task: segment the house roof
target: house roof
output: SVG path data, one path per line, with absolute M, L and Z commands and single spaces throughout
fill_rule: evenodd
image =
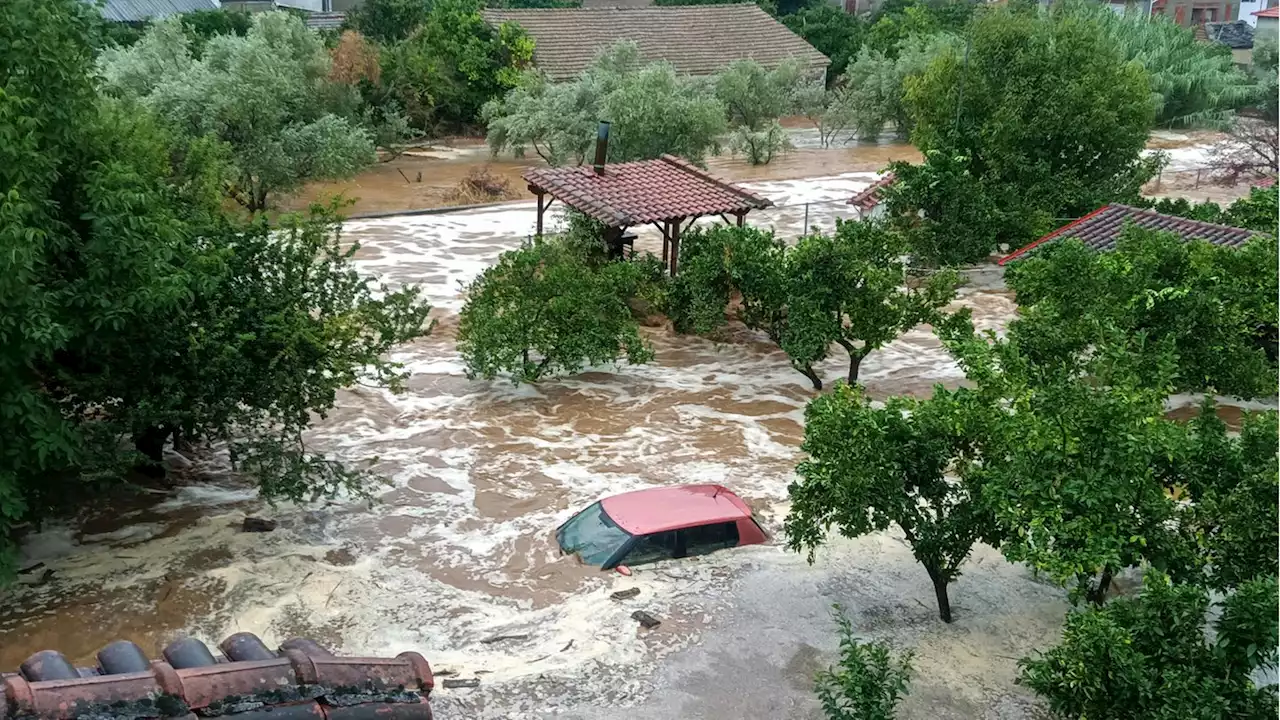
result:
M 653 0 L 582 0 L 582 7 L 587 8 L 638 8 L 649 7 L 653 5 Z
M 529 169 L 522 175 L 533 190 L 548 193 L 568 205 L 612 227 L 628 227 L 658 221 L 724 213 L 737 213 L 773 205 L 768 199 L 706 173 L 685 160 L 665 154 L 659 159 L 606 165 L 601 175 L 588 166 Z
M 1263 10 L 1254 12 L 1251 14 L 1257 17 L 1272 18 L 1280 18 L 1280 5 Z
M 1245 21 L 1238 20 L 1231 22 L 1205 22 L 1204 27 L 1208 39 L 1222 44 L 1232 49 L 1248 49 L 1253 47 L 1254 41 L 1254 28 Z
M 490 23 L 516 22 L 535 40 L 534 63 L 554 81 L 570 80 L 585 70 L 599 53 L 618 41 L 635 41 L 644 60 L 670 62 L 679 73 L 698 76 L 716 74 L 736 60 L 752 59 L 771 67 L 793 57 L 809 68 L 825 68 L 830 60 L 754 3 L 740 4 L 623 8 L 485 9 L 482 15 Z
M 1075 238 L 1096 251 L 1114 251 L 1118 238 L 1129 223 L 1142 228 L 1176 233 L 1185 241 L 1197 239 L 1228 247 L 1239 247 L 1259 233 L 1253 230 L 1193 220 L 1113 203 L 1088 214 L 1048 234 L 1001 259 L 998 264 L 1002 265 L 1025 255 L 1041 245 L 1057 239 Z
M 745 517 L 751 517 L 751 511 L 745 503 L 733 493 L 720 485 L 707 484 L 652 488 L 625 493 L 602 499 L 601 504 L 608 516 L 622 529 L 633 535 L 642 535 L 712 523 L 733 521 Z
M 102 16 L 106 20 L 118 22 L 140 22 L 145 20 L 161 18 L 176 14 L 205 10 L 217 10 L 221 7 L 217 0 L 106 0 L 100 8 Z
M 849 200 L 848 204 L 856 206 L 863 213 L 869 212 L 883 201 L 881 190 L 895 182 L 896 176 L 890 172 L 885 174 L 867 187 L 857 193 Z
M 308 12 L 303 18 L 304 23 L 309 29 L 321 30 L 336 29 L 341 28 L 345 21 L 345 13 L 339 12 Z

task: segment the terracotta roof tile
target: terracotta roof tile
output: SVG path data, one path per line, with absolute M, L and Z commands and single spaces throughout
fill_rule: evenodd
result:
M 1280 18 L 1280 5 L 1263 10 L 1254 12 L 1252 14 L 1257 17 L 1272 18 Z
M 682 159 L 665 154 L 660 159 L 605 165 L 603 174 L 597 175 L 591 166 L 536 168 L 527 171 L 522 175 L 532 188 L 538 188 L 568 205 L 609 225 L 628 227 L 657 221 L 723 213 L 736 213 L 773 205 L 768 199 L 733 184 L 720 180 Z
M 485 9 L 482 16 L 490 23 L 516 22 L 535 40 L 534 64 L 556 82 L 571 79 L 585 70 L 599 53 L 618 41 L 635 41 L 643 59 L 650 61 L 666 60 L 680 73 L 698 76 L 715 74 L 738 59 L 753 59 L 767 66 L 775 66 L 793 57 L 809 68 L 822 69 L 830 63 L 827 57 L 753 3 L 738 4 L 657 7 L 534 9 Z
M 1176 233 L 1184 240 L 1200 239 L 1218 245 L 1237 248 L 1259 233 L 1252 230 L 1198 221 L 1118 204 L 1112 204 L 1099 209 L 1054 231 L 1001 259 L 998 264 L 1003 265 L 1030 252 L 1039 246 L 1056 239 L 1073 238 L 1098 251 L 1109 251 L 1115 249 L 1117 241 L 1127 224 L 1131 223 L 1141 228 Z
M 869 212 L 883 201 L 881 190 L 894 183 L 896 179 L 894 174 L 891 172 L 886 174 L 856 194 L 847 203 L 856 206 L 863 213 Z

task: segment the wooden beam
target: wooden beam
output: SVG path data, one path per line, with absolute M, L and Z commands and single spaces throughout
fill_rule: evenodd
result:
M 670 265 L 670 275 L 674 278 L 678 273 L 678 264 L 679 246 L 681 231 L 680 221 L 676 220 L 673 224 L 673 228 L 671 240 Z
M 543 233 L 543 220 L 545 208 L 544 203 L 544 194 L 540 192 L 537 192 L 537 204 L 536 227 L 536 235 L 540 237 Z
M 745 219 L 746 211 L 742 211 L 737 213 L 736 212 L 737 223 L 736 223 L 738 227 L 743 227 L 745 224 Z

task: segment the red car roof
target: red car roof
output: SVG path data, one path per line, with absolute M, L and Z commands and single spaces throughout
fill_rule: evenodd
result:
M 744 517 L 751 517 L 751 511 L 741 499 L 721 485 L 703 484 L 653 488 L 630 492 L 606 498 L 601 501 L 604 510 L 622 529 L 633 535 L 641 535 L 713 523 L 734 521 Z

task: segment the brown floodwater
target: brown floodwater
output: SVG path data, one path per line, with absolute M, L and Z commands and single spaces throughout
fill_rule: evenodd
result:
M 694 482 L 722 482 L 743 496 L 777 535 L 802 437 L 803 409 L 815 392 L 768 340 L 736 324 L 716 341 L 676 335 L 660 323 L 642 330 L 657 354 L 652 363 L 638 367 L 606 365 L 532 386 L 467 379 L 453 339 L 465 284 L 533 232 L 532 201 L 454 213 L 350 221 L 345 236 L 361 243 L 357 267 L 391 286 L 420 284 L 440 324 L 432 335 L 398 349 L 393 356 L 410 373 L 405 394 L 358 386 L 340 393 L 337 406 L 307 434 L 309 449 L 372 468 L 387 481 L 371 505 L 343 498 L 304 506 L 266 506 L 228 471 L 225 455 L 216 447 L 181 472 L 193 481 L 149 502 L 104 507 L 27 537 L 21 563 L 31 569 L 0 597 L 0 670 L 12 669 L 34 651 L 55 647 L 82 664 L 110 640 L 130 637 L 154 655 L 173 638 L 188 634 L 213 642 L 235 631 L 254 631 L 270 643 L 305 634 L 349 653 L 387 654 L 416 648 L 437 667 L 489 672 L 495 680 L 637 661 L 655 652 L 654 640 L 636 636 L 629 608 L 608 600 L 610 591 L 643 584 L 647 609 L 657 615 L 690 598 L 721 592 L 729 577 L 780 557 L 776 544 L 720 553 L 624 579 L 559 556 L 551 533 L 574 512 L 604 495 L 652 486 Z M 809 224 L 827 228 L 850 213 L 846 198 L 876 178 L 872 170 L 909 149 L 900 145 L 796 152 L 766 169 L 738 166 L 736 178 L 762 173 L 748 184 L 778 205 L 750 218 L 792 240 Z M 963 375 L 926 327 L 919 327 L 866 358 L 861 377 L 872 396 L 927 394 L 936 383 L 955 387 Z M 958 299 L 981 329 L 1000 330 L 1016 310 L 994 267 L 976 272 Z M 431 201 L 421 182 L 379 197 L 406 166 L 387 163 L 353 181 L 367 210 Z M 475 164 L 456 158 L 400 160 L 430 166 L 433 186 L 443 188 Z M 248 513 L 278 520 L 275 533 L 243 533 L 238 527 Z M 838 350 L 816 369 L 830 382 L 843 375 L 847 359 Z M 659 252 L 657 232 L 642 228 L 637 249 Z M 498 634 L 529 634 L 529 640 L 491 645 L 480 641 Z M 663 627 L 694 627 L 702 621 L 683 617 Z M 797 178 L 817 168 L 831 168 L 829 176 Z M 507 160 L 500 172 L 518 174 L 521 164 Z

